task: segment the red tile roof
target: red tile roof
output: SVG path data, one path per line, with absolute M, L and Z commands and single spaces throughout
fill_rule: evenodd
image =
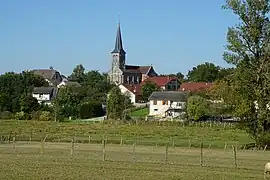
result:
M 211 87 L 212 83 L 202 82 L 187 82 L 189 83 L 184 83 L 180 85 L 179 91 L 191 91 L 191 92 L 204 90 Z
M 177 80 L 177 79 L 176 77 L 162 76 L 156 76 L 154 77 L 150 77 L 145 80 L 141 83 L 142 85 L 146 82 L 150 82 L 149 81 L 154 83 L 158 85 L 159 86 L 164 86 L 173 80 Z
M 139 84 L 121 84 L 128 89 L 128 90 L 136 95 L 140 95 L 141 91 L 141 85 Z

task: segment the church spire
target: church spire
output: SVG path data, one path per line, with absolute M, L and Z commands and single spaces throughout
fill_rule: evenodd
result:
M 124 53 L 124 54 L 126 53 L 123 48 L 122 39 L 121 35 L 120 22 L 118 22 L 117 33 L 116 38 L 114 51 L 113 49 L 112 53 Z

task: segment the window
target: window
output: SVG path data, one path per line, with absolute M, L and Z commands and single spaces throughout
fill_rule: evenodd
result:
M 130 78 L 129 80 L 129 76 L 127 76 L 127 82 L 129 85 Z
M 158 111 L 158 109 L 154 109 L 154 111 Z
M 140 80 L 138 75 L 137 78 L 137 82 L 139 85 L 140 81 L 139 83 Z
M 153 105 L 157 105 L 157 100 L 154 100 L 153 103 Z
M 42 98 L 43 96 L 43 94 L 39 94 L 39 98 Z
M 135 81 L 135 77 L 133 76 L 132 76 L 132 83 L 133 85 Z
M 166 102 L 168 101 L 164 100 L 162 101 L 162 105 L 164 105 L 168 103 Z

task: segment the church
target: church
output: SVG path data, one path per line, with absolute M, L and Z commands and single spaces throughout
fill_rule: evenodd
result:
M 123 47 L 122 38 L 121 34 L 120 23 L 118 23 L 117 30 L 115 45 L 114 49 L 111 53 L 112 58 L 111 63 L 111 68 L 108 73 L 108 77 L 111 83 L 114 83 L 118 85 L 123 84 L 131 84 L 129 85 L 135 84 L 139 84 L 146 79 L 150 77 L 153 77 L 158 75 L 155 71 L 153 67 L 154 66 L 148 66 L 128 65 L 126 63 L 126 53 Z

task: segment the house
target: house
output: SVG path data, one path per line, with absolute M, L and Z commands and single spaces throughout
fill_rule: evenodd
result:
M 195 92 L 202 91 L 208 89 L 212 86 L 212 83 L 202 82 L 187 82 L 189 83 L 184 83 L 180 85 L 179 91 Z
M 56 86 L 59 88 L 66 86 L 72 86 L 81 87 L 81 86 L 78 82 L 66 80 L 64 80 L 59 84 Z
M 32 96 L 36 98 L 40 104 L 45 103 L 43 104 L 51 105 L 51 101 L 56 97 L 58 90 L 56 87 L 34 87 L 32 94 Z
M 118 85 L 123 84 L 139 84 L 143 81 L 149 77 L 157 76 L 157 74 L 154 69 L 151 65 L 146 66 L 128 65 L 126 63 L 126 53 L 123 47 L 122 37 L 121 33 L 120 24 L 118 23 L 115 45 L 114 49 L 111 53 L 112 58 L 111 63 L 111 67 L 108 73 L 108 78 L 111 83 L 114 83 Z
M 150 103 L 149 104 L 149 115 L 151 116 L 170 117 L 177 117 L 185 113 L 184 108 L 185 108 L 186 100 L 186 93 L 177 91 L 163 91 L 161 92 L 153 92 L 149 98 Z
M 57 71 L 51 67 L 50 69 L 35 69 L 31 71 L 34 73 L 34 74 L 42 76 L 49 84 L 51 86 L 55 86 L 61 83 L 63 79 L 63 76 Z
M 179 79 L 175 77 L 163 76 L 157 76 L 153 77 L 150 77 L 145 80 L 141 83 L 141 86 L 147 82 L 152 82 L 158 85 L 162 90 L 167 91 L 174 91 L 178 90 L 181 84 L 182 83 L 178 80 Z
M 130 99 L 132 104 L 133 102 L 134 104 L 138 102 L 142 99 L 142 96 L 140 92 L 141 91 L 141 87 L 140 84 L 122 84 L 118 86 L 120 89 L 122 94 L 127 95 Z

